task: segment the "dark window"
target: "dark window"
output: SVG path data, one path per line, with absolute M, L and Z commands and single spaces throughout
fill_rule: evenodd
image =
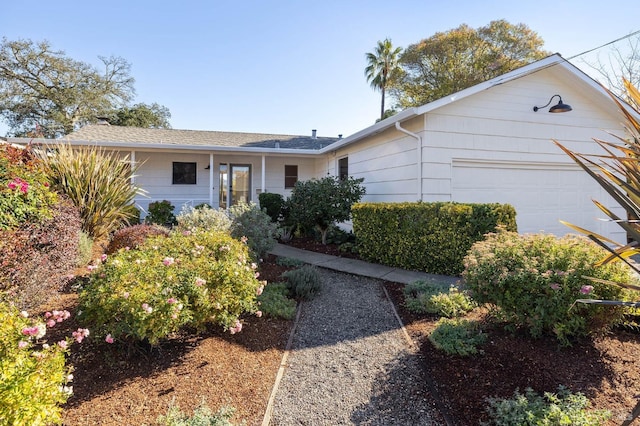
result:
M 293 188 L 295 184 L 298 180 L 298 166 L 296 165 L 285 165 L 285 188 Z
M 338 169 L 339 174 L 338 175 L 340 180 L 345 180 L 349 177 L 348 164 L 348 157 L 345 157 L 338 160 Z
M 173 173 L 172 184 L 196 184 L 196 162 L 173 162 Z

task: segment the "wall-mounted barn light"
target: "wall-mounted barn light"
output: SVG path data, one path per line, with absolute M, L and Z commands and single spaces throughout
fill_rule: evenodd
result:
M 544 108 L 551 104 L 552 100 L 556 97 L 559 97 L 559 103 L 553 106 L 549 109 L 550 114 L 551 113 L 557 113 L 568 112 L 572 110 L 572 108 L 570 105 L 563 103 L 562 99 L 560 95 L 557 94 L 552 96 L 547 104 L 543 106 L 539 107 L 535 106 L 533 107 L 533 111 L 537 112 L 539 109 Z

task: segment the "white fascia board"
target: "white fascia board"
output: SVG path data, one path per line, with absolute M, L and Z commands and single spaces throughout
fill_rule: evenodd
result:
M 404 121 L 404 120 L 415 117 L 417 115 L 417 109 L 413 107 L 402 111 L 395 115 L 385 119 L 347 137 L 337 141 L 319 150 L 320 155 L 329 152 L 331 152 L 364 138 L 381 132 L 391 127 L 394 127 L 396 122 Z

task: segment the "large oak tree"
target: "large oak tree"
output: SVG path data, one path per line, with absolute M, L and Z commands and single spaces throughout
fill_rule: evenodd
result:
M 395 98 L 399 107 L 404 108 L 425 104 L 503 74 L 514 69 L 542 58 L 550 54 L 542 49 L 544 42 L 536 33 L 523 24 L 514 25 L 504 20 L 491 21 L 487 26 L 474 29 L 465 24 L 445 32 L 439 32 L 428 38 L 407 47 L 399 58 L 400 73 L 393 80 L 390 92 Z
M 51 138 L 63 136 L 86 124 L 96 122 L 99 117 L 114 117 L 123 120 L 123 125 L 139 125 L 141 117 L 146 118 L 144 127 L 161 127 L 168 124 L 168 110 L 156 104 L 149 106 L 140 103 L 131 108 L 126 107 L 135 96 L 134 79 L 130 74 L 131 65 L 121 57 L 99 57 L 101 64 L 100 68 L 70 58 L 62 51 L 53 49 L 48 41 L 35 42 L 28 40 L 11 41 L 3 38 L 0 47 L 0 117 L 8 124 L 10 136 L 37 136 Z M 159 116 L 149 120 L 150 113 Z M 132 120 L 131 116 L 136 116 L 138 120 Z

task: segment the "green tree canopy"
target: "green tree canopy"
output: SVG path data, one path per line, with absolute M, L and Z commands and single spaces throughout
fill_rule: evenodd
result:
M 147 128 L 159 128 L 170 129 L 171 127 L 169 120 L 172 117 L 170 111 L 165 107 L 156 103 L 149 105 L 143 103 L 139 103 L 129 107 L 123 107 L 114 112 L 109 119 L 110 124 L 121 126 L 125 126 Z
M 296 182 L 289 200 L 290 216 L 293 221 L 308 227 L 315 227 L 322 233 L 322 244 L 326 244 L 326 238 L 329 227 L 336 222 L 342 222 L 350 219 L 352 204 L 358 202 L 365 193 L 365 188 L 361 185 L 364 179 L 355 179 L 350 177 L 341 180 L 337 177 L 328 176 L 323 178 Z
M 373 89 L 381 91 L 381 111 L 380 120 L 385 119 L 385 93 L 391 79 L 391 77 L 397 67 L 398 57 L 402 49 L 398 47 L 394 48 L 390 39 L 387 38 L 383 41 L 378 41 L 377 45 L 374 51 L 366 54 L 367 65 L 365 69 L 365 75 L 367 80 Z
M 428 38 L 406 48 L 400 57 L 399 62 L 400 70 L 389 91 L 395 97 L 399 107 L 404 108 L 425 104 L 503 74 L 514 69 L 542 58 L 550 54 L 542 49 L 544 42 L 538 35 L 524 24 L 513 25 L 503 19 L 490 22 L 487 26 L 474 29 L 465 24 L 445 32 L 439 32 Z
M 147 127 L 168 125 L 169 111 L 156 103 L 149 106 L 142 104 L 127 108 L 128 103 L 135 97 L 134 79 L 130 74 L 130 64 L 121 57 L 99 57 L 101 64 L 100 68 L 69 58 L 63 51 L 53 50 L 48 41 L 35 42 L 28 40 L 11 41 L 3 37 L 0 46 L 0 117 L 8 124 L 10 136 L 38 136 L 52 138 L 63 136 L 88 123 L 96 122 L 98 117 L 116 117 L 125 125 L 137 125 L 142 122 Z

